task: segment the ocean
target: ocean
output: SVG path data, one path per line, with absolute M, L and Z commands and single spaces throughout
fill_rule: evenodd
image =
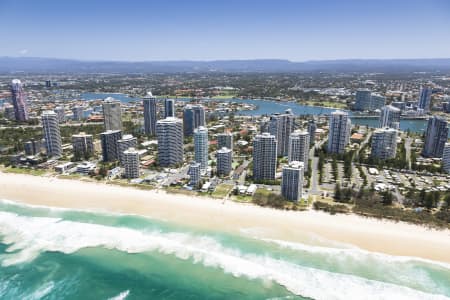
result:
M 260 238 L 254 231 L 243 228 L 241 234 L 235 234 L 189 227 L 134 215 L 116 214 L 52 208 L 25 205 L 6 200 L 0 200 L 0 299 L 409 299 L 450 299 L 450 265 L 412 257 L 401 257 L 369 252 L 350 245 L 333 242 L 314 237 L 304 243 L 296 243 Z

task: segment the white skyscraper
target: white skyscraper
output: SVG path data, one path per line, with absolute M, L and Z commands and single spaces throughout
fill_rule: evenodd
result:
M 111 97 L 108 97 L 103 101 L 102 106 L 103 110 L 104 122 L 105 129 L 106 131 L 111 130 L 122 130 L 121 106 L 121 103 Z
M 383 106 L 381 110 L 380 121 L 379 127 L 382 128 L 387 127 L 395 129 L 399 129 L 401 110 L 393 106 L 389 105 L 385 106 Z
M 289 138 L 290 134 L 294 131 L 295 125 L 295 116 L 289 108 L 284 114 L 275 114 L 270 117 L 269 126 L 268 124 L 269 133 L 275 136 L 277 140 L 278 144 L 277 149 L 278 153 L 276 154 L 279 156 L 288 156 Z
M 124 169 L 124 177 L 130 179 L 137 178 L 139 177 L 140 169 L 140 160 L 139 153 L 136 149 L 132 148 L 129 148 L 123 152 L 123 163 L 122 165 Z
M 230 173 L 232 169 L 232 150 L 228 148 L 224 147 L 217 151 L 217 175 L 220 176 L 228 176 Z
M 275 136 L 270 134 L 266 132 L 255 136 L 253 143 L 253 177 L 255 181 L 260 180 L 274 180 L 276 171 L 277 161 L 277 141 Z
M 328 153 L 341 154 L 345 152 L 345 148 L 349 141 L 350 134 L 351 130 L 351 122 L 349 116 L 348 118 L 348 113 L 341 111 L 335 111 L 331 113 L 329 123 L 329 129 L 327 149 Z
M 137 146 L 137 138 L 130 134 L 125 134 L 127 135 L 123 135 L 123 137 L 117 141 L 117 145 L 118 157 L 121 164 L 122 166 L 124 163 L 124 157 L 123 153 L 130 148 L 136 148 Z
M 195 161 L 201 164 L 201 169 L 202 171 L 206 171 L 208 166 L 208 131 L 206 127 L 201 126 L 194 130 L 194 143 Z
M 153 136 L 156 135 L 157 110 L 157 102 L 156 97 L 153 96 L 151 92 L 148 92 L 146 96 L 143 98 L 144 116 L 144 130 L 145 134 Z
M 157 121 L 156 128 L 158 143 L 158 157 L 159 165 L 165 167 L 180 164 L 183 162 L 183 125 L 181 120 L 177 118 L 168 118 L 161 120 Z
M 282 167 L 282 179 L 281 188 L 282 196 L 287 200 L 296 202 L 302 197 L 303 181 L 304 166 L 303 162 L 294 161 Z
M 58 118 L 57 114 L 53 111 L 44 111 L 41 117 L 44 135 L 45 141 L 45 146 L 48 157 L 53 157 L 58 158 L 62 156 L 62 143 L 59 125 Z
M 54 111 L 57 115 L 58 119 L 58 122 L 61 123 L 65 121 L 65 110 L 63 106 L 57 106 L 59 107 L 55 107 Z
M 309 154 L 309 145 L 310 139 L 308 131 L 302 131 L 298 130 L 290 134 L 289 140 L 289 145 L 288 158 L 289 162 L 298 161 L 302 162 L 306 165 L 308 164 Z
M 442 159 L 442 166 L 444 171 L 448 173 L 450 173 L 450 143 L 446 143 L 444 147 Z
M 397 144 L 397 130 L 392 128 L 386 127 L 384 128 L 380 128 L 375 130 L 372 136 L 371 151 L 371 156 L 383 160 L 395 158 L 396 154 Z

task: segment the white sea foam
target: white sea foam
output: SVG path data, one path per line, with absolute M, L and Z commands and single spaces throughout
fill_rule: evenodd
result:
M 431 294 L 410 288 L 389 283 L 376 281 L 352 275 L 335 273 L 294 264 L 290 262 L 258 254 L 242 253 L 238 250 L 223 246 L 213 238 L 183 233 L 163 233 L 155 231 L 147 232 L 121 227 L 115 227 L 61 220 L 56 218 L 26 217 L 6 212 L 0 212 L 0 236 L 4 237 L 4 242 L 10 245 L 7 251 L 15 251 L 3 260 L 3 265 L 10 265 L 30 261 L 44 251 L 57 251 L 65 253 L 72 253 L 80 249 L 88 247 L 101 247 L 134 253 L 154 251 L 175 256 L 181 259 L 190 259 L 203 265 L 222 269 L 226 273 L 239 277 L 243 276 L 252 279 L 270 280 L 284 286 L 293 293 L 317 299 L 450 299 L 444 296 Z M 416 280 L 411 276 L 412 281 Z
M 15 201 L 6 199 L 0 199 L 0 203 L 3 204 L 32 209 L 41 209 L 45 210 L 49 212 L 72 212 L 89 213 L 93 213 L 111 216 L 124 216 L 122 215 L 139 216 L 134 214 L 127 214 L 115 212 L 114 213 L 107 210 L 98 208 L 99 209 L 85 209 L 69 208 L 49 206 L 43 205 L 33 204 L 29 204 Z
M 131 291 L 128 290 L 124 291 L 115 296 L 108 299 L 109 300 L 123 300 L 127 298 L 129 294 L 129 292 Z
M 150 217 L 137 214 L 131 213 L 111 212 L 110 210 L 98 208 L 92 209 L 67 208 L 42 205 L 24 203 L 6 199 L 0 199 L 0 204 L 12 205 L 13 206 L 31 209 L 41 209 L 50 212 L 60 213 L 63 212 L 74 212 L 99 215 L 117 217 L 127 216 L 143 218 L 152 221 L 156 220 Z M 167 220 L 163 218 L 158 217 L 157 222 L 167 222 Z
M 419 262 L 436 265 L 450 270 L 450 264 L 416 257 L 406 256 L 394 256 L 365 250 L 357 247 L 339 248 L 335 248 L 319 246 L 306 245 L 306 244 L 291 242 L 273 239 L 268 239 L 260 238 L 259 240 L 276 244 L 283 248 L 288 248 L 294 250 L 307 252 L 315 254 L 323 254 L 334 258 L 338 257 L 343 258 L 347 257 L 348 258 L 358 259 L 363 261 L 369 258 L 385 263 L 394 262 Z
M 41 299 L 50 293 L 53 289 L 55 285 L 53 281 L 51 281 L 46 283 L 33 292 L 31 295 L 25 296 L 21 299 L 26 300 L 37 300 Z

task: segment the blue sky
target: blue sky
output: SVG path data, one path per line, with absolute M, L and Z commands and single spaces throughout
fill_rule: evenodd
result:
M 154 60 L 196 60 L 277 58 L 295 61 L 358 58 L 450 58 L 450 0 L 342 0 L 338 1 L 324 0 L 225 0 L 196 1 L 192 0 L 122 0 L 0 0 L 0 56 L 23 56 L 69 58 L 88 60 L 124 60 L 131 61 Z

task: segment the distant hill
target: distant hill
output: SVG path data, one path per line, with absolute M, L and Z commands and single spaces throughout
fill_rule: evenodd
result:
M 112 61 L 87 61 L 63 59 L 23 57 L 0 57 L 0 73 L 22 72 L 33 73 L 142 73 L 161 72 L 165 73 L 184 72 L 296 72 L 375 72 L 392 73 L 441 71 L 446 72 L 450 71 L 450 58 L 446 59 L 360 59 L 293 62 L 286 60 L 269 59 L 255 60 L 228 60 L 206 61 L 152 61 L 134 62 Z

